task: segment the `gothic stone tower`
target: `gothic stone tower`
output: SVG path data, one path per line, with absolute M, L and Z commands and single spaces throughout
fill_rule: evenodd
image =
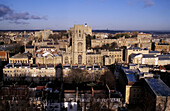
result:
M 74 25 L 74 27 L 70 29 L 72 33 L 71 37 L 72 35 L 72 64 L 86 64 L 86 35 L 89 34 L 91 35 L 92 33 L 91 27 L 87 27 L 87 25 L 83 26 L 85 25 Z

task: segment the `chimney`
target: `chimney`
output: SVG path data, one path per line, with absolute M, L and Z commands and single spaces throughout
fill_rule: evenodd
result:
M 93 87 L 91 87 L 92 91 L 92 98 L 94 95 L 94 91 Z
M 87 23 L 85 23 L 85 27 L 87 27 Z
M 76 101 L 78 101 L 78 87 L 76 87 Z

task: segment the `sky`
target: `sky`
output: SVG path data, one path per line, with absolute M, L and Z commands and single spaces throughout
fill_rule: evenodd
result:
M 105 29 L 112 30 L 163 30 L 170 31 L 170 0 L 0 0 L 0 30 L 37 30 L 41 29 L 62 30 L 66 30 L 75 25 L 73 24 L 83 24 L 87 23 L 94 30 L 107 30 Z

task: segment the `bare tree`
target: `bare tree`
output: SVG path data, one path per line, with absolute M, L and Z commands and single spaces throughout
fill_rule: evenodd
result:
M 72 69 L 69 73 L 67 77 L 64 78 L 64 81 L 68 83 L 73 83 L 77 84 L 77 85 L 81 83 L 90 81 L 90 77 L 89 73 L 85 70 L 77 69 Z
M 111 89 L 115 87 L 115 78 L 114 74 L 110 71 L 106 71 L 102 77 L 101 76 L 101 81 L 105 84 L 107 84 Z

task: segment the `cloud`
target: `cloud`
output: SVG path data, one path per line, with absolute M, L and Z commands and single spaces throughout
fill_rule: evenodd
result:
M 20 21 L 11 21 L 8 23 L 20 24 L 25 25 L 30 24 L 28 22 Z
M 2 17 L 13 12 L 13 10 L 12 10 L 8 7 L 2 4 L 0 4 L 0 17 Z
M 27 24 L 29 23 L 24 21 L 29 20 L 47 20 L 47 18 L 46 17 L 42 17 L 35 15 L 33 15 L 27 12 L 17 13 L 9 7 L 2 4 L 0 4 L 0 21 L 7 20 L 11 22 L 9 23 L 22 24 Z
M 150 7 L 155 5 L 153 4 L 155 4 L 153 0 L 129 0 L 127 1 L 128 5 L 130 5 L 131 6 L 137 3 L 142 2 L 144 5 L 144 7 Z
M 154 5 L 154 2 L 151 0 L 144 0 L 144 3 L 145 7 L 150 7 Z

